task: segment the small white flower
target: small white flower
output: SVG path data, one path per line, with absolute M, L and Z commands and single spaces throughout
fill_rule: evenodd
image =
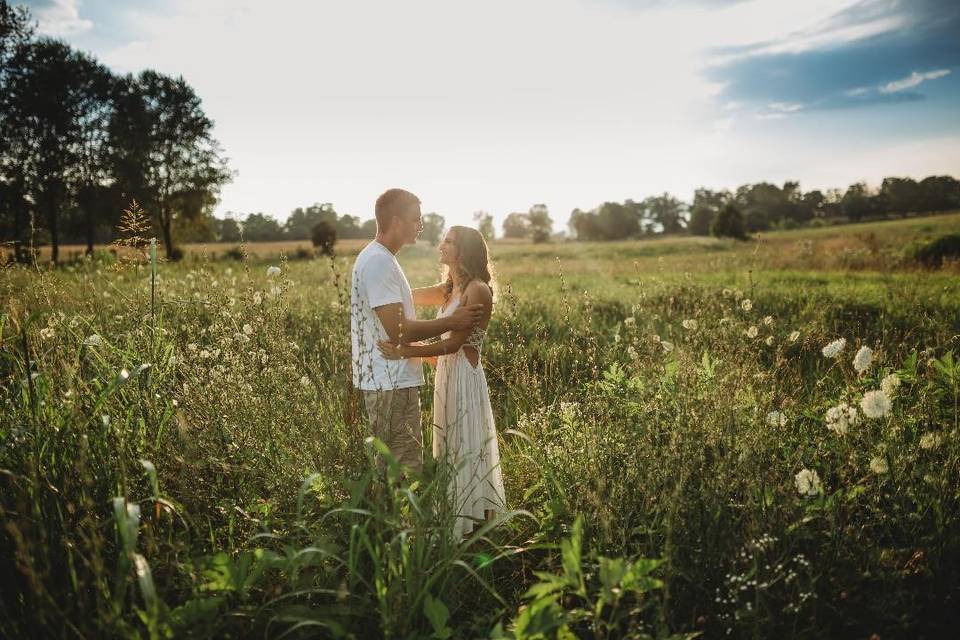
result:
M 207 359 L 211 357 L 211 352 L 206 349 L 204 349 L 200 351 L 199 356 L 201 359 Z
M 124 368 L 119 372 L 118 376 L 120 380 L 126 381 L 130 376 L 130 375 L 129 371 L 125 368 Z
M 823 355 L 828 358 L 835 358 L 844 348 L 846 344 L 846 338 L 840 338 L 833 341 L 826 345 L 822 350 Z
M 789 336 L 789 338 L 788 338 L 791 343 L 795 342 L 799 339 L 800 335 L 800 331 L 796 330 L 794 330 Z
M 39 334 L 41 338 L 45 340 L 48 339 L 53 338 L 56 334 L 55 330 L 51 327 L 45 327 L 40 330 Z
M 260 292 L 255 292 L 253 296 L 253 301 L 254 305 L 260 305 L 262 302 L 262 296 Z
M 751 326 L 746 330 L 745 334 L 747 337 L 752 339 L 757 337 L 759 332 L 758 328 L 755 326 Z
M 311 386 L 310 385 L 310 380 L 308 376 L 305 375 L 300 378 L 300 384 L 305 387 Z
M 624 319 L 623 324 L 627 326 L 631 326 L 635 325 L 636 320 L 634 316 L 629 316 Z
M 268 266 L 266 273 L 268 277 L 274 277 L 281 274 L 281 270 L 278 266 Z
M 891 373 L 883 378 L 881 382 L 880 388 L 887 396 L 891 398 L 895 396 L 901 382 L 899 376 L 895 373 Z
M 874 473 L 879 475 L 886 474 L 889 470 L 888 464 L 885 458 L 878 456 L 876 456 L 871 459 L 869 464 L 870 470 Z
M 922 435 L 919 442 L 919 446 L 923 449 L 928 450 L 936 448 L 941 443 L 941 438 L 939 434 L 931 432 L 929 432 Z
M 741 301 L 741 308 L 745 311 L 750 311 L 753 309 L 753 305 L 751 300 L 749 299 L 745 299 Z
M 826 425 L 828 429 L 834 432 L 838 435 L 845 436 L 848 432 L 850 427 L 856 426 L 859 420 L 857 409 L 845 403 L 829 408 L 826 414 Z
M 873 352 L 868 346 L 862 346 L 857 352 L 854 358 L 853 363 L 855 370 L 859 373 L 865 372 L 871 365 L 873 358 Z
M 660 343 L 662 348 L 665 353 L 668 353 L 672 351 L 674 347 L 672 343 L 668 341 L 662 340 Z
M 683 328 L 691 331 L 695 331 L 698 327 L 698 322 L 694 319 L 685 319 L 682 323 Z
M 777 411 L 772 411 L 767 414 L 766 419 L 767 425 L 772 427 L 781 426 L 781 427 L 786 425 L 786 416 L 783 412 Z
M 173 399 L 172 402 L 172 406 L 175 407 L 175 408 L 179 406 L 179 403 L 177 399 Z
M 867 417 L 876 419 L 885 417 L 890 414 L 892 406 L 890 398 L 881 390 L 873 390 L 867 392 L 861 401 L 860 405 L 863 412 Z
M 97 334 L 92 334 L 83 340 L 82 345 L 90 347 L 97 347 L 102 345 L 102 341 L 101 337 Z
M 639 355 L 635 348 L 631 345 L 627 347 L 627 353 L 631 360 L 637 360 L 639 356 Z
M 106 427 L 110 425 L 111 419 L 109 415 L 105 414 L 104 414 L 102 415 L 101 416 L 101 422 L 104 427 Z
M 253 334 L 253 329 L 251 325 L 247 323 L 243 325 L 242 329 L 244 334 L 249 335 Z
M 764 317 L 762 321 L 765 326 L 772 326 L 774 321 L 773 317 L 769 315 Z
M 803 496 L 816 496 L 822 492 L 822 486 L 817 471 L 804 468 L 795 475 L 795 483 L 799 494 Z
M 269 293 L 273 297 L 279 296 L 282 291 L 281 287 L 276 286 L 272 286 Z
M 187 347 L 189 351 L 193 352 L 197 351 L 198 347 L 195 343 L 188 343 Z
M 724 288 L 722 291 L 722 295 L 725 297 L 728 297 L 732 295 L 732 291 L 728 288 Z
M 773 346 L 774 342 L 774 338 L 771 334 L 771 336 L 768 336 L 765 340 L 765 344 L 768 346 Z

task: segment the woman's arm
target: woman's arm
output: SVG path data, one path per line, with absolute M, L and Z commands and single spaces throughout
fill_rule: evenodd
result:
M 413 296 L 413 301 L 416 306 L 438 306 L 443 304 L 446 292 L 446 284 L 442 282 L 431 286 L 414 289 L 412 292 Z

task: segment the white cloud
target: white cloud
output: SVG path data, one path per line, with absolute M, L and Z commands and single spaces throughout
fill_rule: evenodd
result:
M 80 0 L 52 0 L 51 4 L 33 10 L 38 23 L 39 31 L 44 34 L 56 37 L 63 37 L 76 35 L 90 30 L 93 26 L 93 21 L 86 19 L 80 18 L 79 11 Z
M 919 73 L 915 71 L 908 77 L 888 83 L 879 87 L 880 93 L 894 93 L 915 87 L 925 81 L 944 77 L 952 72 L 948 69 L 941 69 L 923 73 Z

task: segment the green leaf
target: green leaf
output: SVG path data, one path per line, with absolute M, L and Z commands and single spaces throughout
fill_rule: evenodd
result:
M 446 625 L 449 618 L 449 610 L 440 598 L 434 598 L 427 593 L 424 602 L 424 613 L 430 622 L 434 632 L 432 637 L 440 640 L 444 640 L 452 635 L 452 630 Z

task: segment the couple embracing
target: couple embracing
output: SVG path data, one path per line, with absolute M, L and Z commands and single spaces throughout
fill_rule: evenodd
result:
M 484 336 L 491 317 L 493 300 L 486 242 L 475 228 L 452 226 L 439 246 L 440 261 L 445 267 L 445 277 L 435 285 L 412 290 L 395 256 L 404 245 L 414 243 L 422 228 L 420 199 L 403 189 L 389 189 L 378 198 L 375 209 L 377 236 L 358 255 L 352 271 L 351 304 L 352 369 L 354 386 L 362 392 L 373 435 L 385 442 L 399 463 L 419 472 L 422 468 L 423 446 L 419 390 L 424 384 L 423 363 L 436 366 L 433 409 L 432 452 L 437 461 L 452 465 L 450 494 L 457 515 L 454 533 L 459 536 L 469 534 L 477 523 L 504 509 L 505 502 L 497 439 L 485 376 L 480 359 Z M 435 320 L 417 320 L 415 306 L 439 307 Z

